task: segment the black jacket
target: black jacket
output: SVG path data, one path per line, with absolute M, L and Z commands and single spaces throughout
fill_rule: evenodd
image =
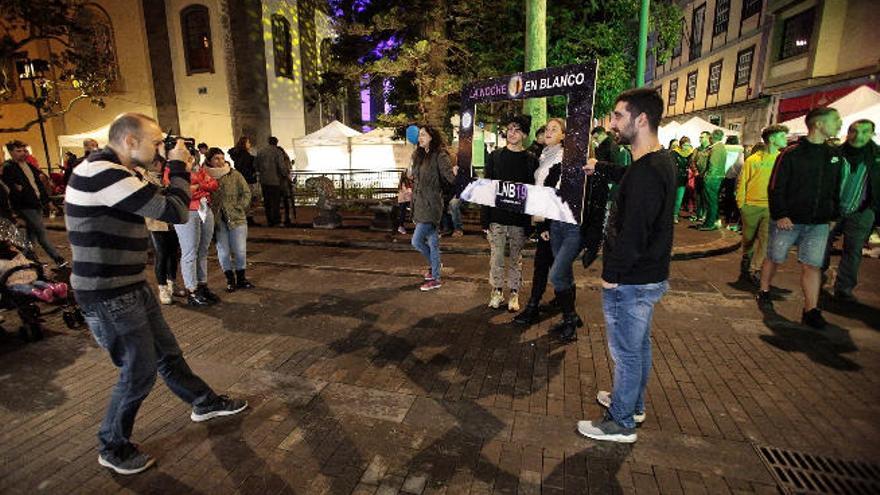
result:
M 612 180 L 619 179 L 618 194 L 612 205 L 607 227 L 603 256 L 603 266 L 602 279 L 610 283 L 637 285 L 660 282 L 668 279 L 673 239 L 673 214 L 677 184 L 677 169 L 675 160 L 666 149 L 647 154 L 627 167 L 601 162 L 597 165 L 597 172 Z
M 529 151 L 513 152 L 504 147 L 494 151 L 490 154 L 484 168 L 484 178 L 527 184 L 534 184 L 534 174 L 538 164 L 537 159 Z M 530 222 L 530 216 L 499 208 L 484 206 L 481 210 L 481 221 L 483 229 L 488 229 L 491 223 L 513 226 L 528 227 Z
M 777 220 L 788 217 L 794 224 L 818 224 L 827 223 L 838 218 L 840 209 L 841 166 L 845 163 L 840 149 L 826 144 L 812 144 L 803 136 L 798 142 L 784 149 L 777 158 L 768 188 L 768 195 L 771 218 Z
M 248 184 L 255 184 L 257 180 L 256 168 L 254 164 L 255 157 L 245 149 L 243 148 L 234 147 L 229 149 L 228 152 L 233 161 L 235 169 L 239 171 L 244 177 Z
M 3 164 L 2 180 L 6 184 L 10 191 L 9 201 L 14 210 L 42 210 L 43 206 L 49 202 L 49 197 L 40 178 L 40 172 L 32 167 L 31 168 L 38 189 L 39 195 L 34 190 L 30 182 L 16 162 L 8 160 Z

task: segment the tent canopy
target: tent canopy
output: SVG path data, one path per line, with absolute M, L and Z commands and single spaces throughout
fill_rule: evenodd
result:
M 64 148 L 82 148 L 83 141 L 86 139 L 95 139 L 102 147 L 107 144 L 109 132 L 110 124 L 86 132 L 75 134 L 58 136 L 59 147 Z
M 376 128 L 369 132 L 352 138 L 352 145 L 364 145 L 387 144 L 403 144 L 405 141 L 398 139 L 394 139 L 395 129 L 387 128 Z
M 658 132 L 658 136 L 662 145 L 667 146 L 671 139 L 677 139 L 686 136 L 691 140 L 691 144 L 696 148 L 699 144 L 699 135 L 704 131 L 712 132 L 717 129 L 723 131 L 726 136 L 734 135 L 739 136 L 740 132 L 735 130 L 727 129 L 713 124 L 699 117 L 694 116 L 683 124 L 673 121 L 659 128 Z
M 296 147 L 331 146 L 349 145 L 349 138 L 363 135 L 361 133 L 344 125 L 338 121 L 334 120 L 333 122 L 318 130 L 301 138 L 295 139 L 294 143 Z
M 860 113 L 880 104 L 880 93 L 866 86 L 861 86 L 850 93 L 836 100 L 827 106 L 837 109 L 839 113 L 844 120 L 844 124 L 841 131 L 844 136 L 848 127 L 851 122 L 858 119 L 853 119 L 848 121 L 848 117 L 853 114 Z M 805 120 L 805 116 L 801 116 L 781 123 L 789 128 L 790 134 L 799 135 L 806 135 L 808 131 Z

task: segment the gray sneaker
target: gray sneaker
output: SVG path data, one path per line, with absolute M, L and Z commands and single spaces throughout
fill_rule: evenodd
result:
M 133 445 L 130 444 L 123 448 L 120 454 L 103 453 L 99 454 L 98 461 L 101 466 L 111 469 L 117 473 L 123 475 L 130 475 L 137 474 L 146 470 L 155 464 L 155 459 L 149 455 L 140 451 Z
M 610 409 L 611 405 L 611 393 L 607 391 L 599 391 L 597 394 L 596 399 L 599 404 L 606 409 Z M 633 413 L 633 418 L 637 426 L 642 424 L 646 418 L 646 414 L 644 411 Z
M 217 417 L 233 415 L 237 414 L 247 408 L 248 404 L 246 401 L 242 400 L 231 399 L 227 396 L 221 394 L 214 403 L 206 406 L 194 406 L 191 415 L 191 420 L 195 422 L 202 422 Z
M 619 425 L 606 414 L 603 420 L 595 421 L 579 421 L 577 425 L 578 433 L 589 438 L 602 441 L 608 441 L 620 443 L 634 443 L 637 439 L 637 434 L 635 428 L 625 428 Z

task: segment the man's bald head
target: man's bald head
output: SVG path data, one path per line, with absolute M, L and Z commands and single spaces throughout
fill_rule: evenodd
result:
M 127 136 L 132 135 L 138 138 L 142 136 L 145 127 L 158 127 L 157 122 L 152 118 L 146 115 L 139 113 L 126 113 L 117 117 L 110 126 L 108 139 L 111 144 L 122 145 Z

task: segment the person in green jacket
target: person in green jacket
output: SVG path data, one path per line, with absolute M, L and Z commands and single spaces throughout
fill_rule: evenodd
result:
M 706 209 L 706 218 L 699 230 L 704 231 L 711 231 L 719 229 L 718 220 L 720 188 L 725 176 L 726 171 L 727 151 L 724 141 L 725 137 L 724 133 L 721 129 L 717 129 L 712 132 L 711 137 L 712 144 L 709 150 L 709 154 L 708 163 L 704 180 L 704 190 Z
M 219 261 L 227 281 L 226 292 L 232 292 L 238 289 L 247 289 L 255 287 L 246 277 L 246 244 L 248 227 L 247 216 L 252 194 L 251 189 L 243 175 L 228 164 L 221 149 L 212 148 L 206 153 L 207 173 L 219 183 L 218 189 L 212 193 L 211 204 L 216 225 L 215 230 L 215 242 Z
M 671 146 L 672 155 L 676 162 L 677 168 L 677 182 L 676 197 L 674 212 L 674 222 L 678 223 L 683 200 L 688 180 L 689 173 L 689 165 L 694 149 L 690 143 L 690 139 L 684 135 L 680 140 L 676 140 L 678 144 L 675 146 Z
M 692 222 L 702 223 L 705 219 L 707 209 L 704 180 L 708 165 L 711 141 L 710 136 L 712 134 L 707 131 L 702 131 L 699 136 L 699 145 L 694 151 L 691 156 L 690 167 L 694 174 L 694 191 L 696 198 L 696 210 L 694 214 L 691 218 Z M 698 226 L 694 226 L 691 228 L 698 228 Z

